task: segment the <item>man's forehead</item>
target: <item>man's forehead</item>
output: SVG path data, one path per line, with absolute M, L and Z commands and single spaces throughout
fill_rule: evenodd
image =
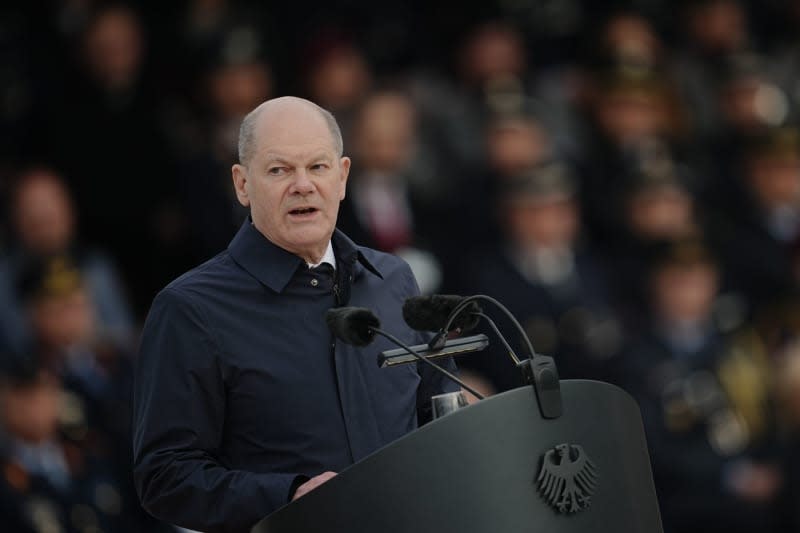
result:
M 336 158 L 333 150 L 329 143 L 312 143 L 305 146 L 284 147 L 280 146 L 267 146 L 261 155 L 265 162 L 278 161 L 292 162 L 297 161 L 330 161 Z
M 300 104 L 289 106 L 271 106 L 264 109 L 258 118 L 256 129 L 259 149 L 272 151 L 273 148 L 307 145 L 310 147 L 314 145 L 332 148 L 333 142 L 330 130 L 325 120 L 318 110 L 309 106 Z

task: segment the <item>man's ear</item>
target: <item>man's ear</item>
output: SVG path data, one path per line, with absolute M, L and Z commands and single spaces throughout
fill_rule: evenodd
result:
M 341 182 L 340 201 L 345 198 L 346 190 L 346 185 L 351 165 L 351 161 L 349 157 L 342 157 L 340 161 L 340 166 L 342 171 L 341 176 Z
M 232 178 L 235 191 L 238 200 L 242 206 L 249 207 L 250 202 L 247 190 L 247 184 L 248 180 L 246 167 L 240 164 L 234 164 L 232 167 Z

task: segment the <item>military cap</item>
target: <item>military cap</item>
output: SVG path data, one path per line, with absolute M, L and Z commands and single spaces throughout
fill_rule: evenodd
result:
M 577 191 L 577 182 L 565 164 L 555 160 L 549 160 L 504 179 L 500 182 L 500 198 L 506 202 L 513 202 L 518 199 L 528 202 L 532 199 L 548 200 L 554 197 L 573 197 Z
M 28 302 L 68 295 L 83 285 L 82 275 L 74 258 L 67 254 L 57 254 L 44 257 L 32 257 L 27 259 L 17 279 L 17 291 L 20 298 L 23 302 Z

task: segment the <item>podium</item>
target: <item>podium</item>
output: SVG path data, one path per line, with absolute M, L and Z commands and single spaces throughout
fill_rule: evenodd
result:
M 346 533 L 558 533 L 562 532 L 601 533 L 662 533 L 662 528 L 639 407 L 627 393 L 612 385 L 598 381 L 566 380 L 560 382 L 564 414 L 554 419 L 542 418 L 533 387 L 522 387 L 480 401 L 434 421 L 371 454 L 305 496 L 277 510 L 254 527 L 253 533 L 298 533 L 305 532 Z

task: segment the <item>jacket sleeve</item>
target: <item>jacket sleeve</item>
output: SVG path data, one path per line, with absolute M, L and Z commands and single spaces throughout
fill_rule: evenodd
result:
M 291 488 L 300 478 L 298 474 L 286 473 L 263 474 L 229 469 L 217 460 L 225 423 L 226 401 L 224 370 L 220 364 L 219 351 L 200 308 L 174 289 L 165 289 L 156 297 L 145 324 L 136 368 L 134 398 L 134 481 L 144 508 L 159 519 L 187 528 L 211 532 L 226 532 L 247 530 L 263 517 L 289 501 Z

